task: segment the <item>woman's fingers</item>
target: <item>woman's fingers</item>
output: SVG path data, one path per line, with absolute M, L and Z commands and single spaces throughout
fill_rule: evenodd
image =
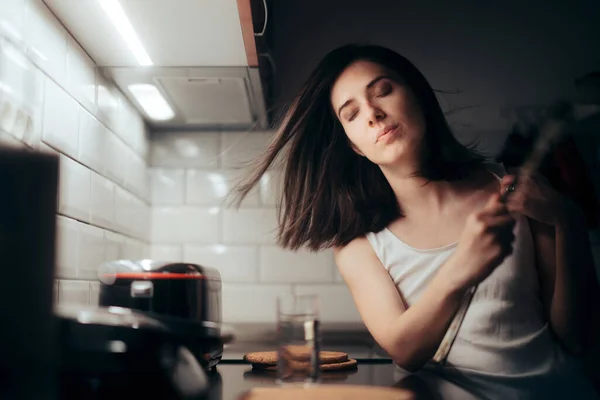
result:
M 512 185 L 516 182 L 516 176 L 512 175 L 507 175 L 503 177 L 501 181 L 501 193 L 503 193 Z
M 501 195 L 495 192 L 489 199 L 484 208 L 482 212 L 487 215 L 502 215 L 508 213 L 506 206 L 501 200 Z
M 524 191 L 521 190 L 512 194 L 507 198 L 506 203 L 507 208 L 511 211 L 514 211 L 515 207 L 517 207 L 522 206 L 525 198 Z
M 505 214 L 501 215 L 487 215 L 483 218 L 490 230 L 503 230 L 512 231 L 516 223 L 513 217 L 509 214 Z

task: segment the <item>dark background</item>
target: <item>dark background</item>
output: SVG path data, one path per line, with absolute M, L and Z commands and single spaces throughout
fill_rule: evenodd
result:
M 510 126 L 515 120 L 515 109 L 526 113 L 559 99 L 579 100 L 573 80 L 600 68 L 600 0 L 549 1 L 537 0 L 529 1 L 423 0 L 419 1 L 381 0 L 268 0 L 269 13 L 266 38 L 257 38 L 261 52 L 270 54 L 276 68 L 273 72 L 267 56 L 260 56 L 261 68 L 268 76 L 268 106 L 273 110 L 272 117 L 293 97 L 320 59 L 333 48 L 352 42 L 377 44 L 389 47 L 408 57 L 425 75 L 435 89 L 459 92 L 439 95 L 444 110 L 465 106 L 476 106 L 451 117 L 457 136 L 467 139 L 482 137 L 490 139 L 482 147 L 493 152 L 503 140 Z M 262 2 L 257 0 L 253 6 L 257 18 L 255 30 L 262 29 Z

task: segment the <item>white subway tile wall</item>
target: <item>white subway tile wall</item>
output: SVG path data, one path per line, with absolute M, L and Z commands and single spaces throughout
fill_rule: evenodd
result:
M 151 259 L 155 260 L 164 261 L 178 261 L 183 260 L 183 252 L 182 245 L 152 245 L 150 251 Z
M 186 196 L 185 200 L 186 204 L 203 205 L 205 206 L 218 204 L 224 206 L 228 204 L 228 195 L 239 179 L 240 175 L 239 170 L 231 170 L 224 169 L 220 170 L 210 170 L 206 171 L 196 170 L 187 170 L 185 186 L 186 190 Z M 244 201 L 244 207 L 259 207 L 259 198 L 257 190 L 253 190 Z
M 79 224 L 79 260 L 77 274 L 77 279 L 92 280 L 96 280 L 98 276 L 98 268 L 105 260 L 105 252 L 104 233 L 102 229 L 91 225 Z
M 24 5 L 26 0 L 5 0 L 0 8 L 0 17 L 10 22 L 14 26 L 18 28 L 22 28 L 24 18 L 25 14 L 25 9 Z
M 267 245 L 275 242 L 277 227 L 277 220 L 274 208 L 254 208 L 252 209 L 225 209 L 223 212 L 223 243 L 230 244 L 243 244 L 247 243 L 254 244 L 263 244 Z
M 228 322 L 273 322 L 275 317 L 275 298 L 277 293 L 291 291 L 301 294 L 316 293 L 321 299 L 322 318 L 324 322 L 356 323 L 361 321 L 350 294 L 335 266 L 331 250 L 318 253 L 284 251 L 275 242 L 277 223 L 276 206 L 281 189 L 281 170 L 275 169 L 269 172 L 238 210 L 228 206 L 227 197 L 233 186 L 248 169 L 243 166 L 266 148 L 271 134 L 267 132 L 168 132 L 151 136 L 151 161 L 153 216 L 152 257 L 163 259 L 180 260 L 215 267 L 221 272 L 224 283 L 223 295 L 224 319 Z M 593 236 L 595 255 L 599 258 L 600 246 L 597 236 Z
M 336 267 L 335 274 L 335 281 L 338 282 L 343 283 L 344 281 L 343 277 L 341 275 L 337 269 Z
M 111 135 L 110 131 L 92 114 L 86 110 L 81 110 L 79 117 L 79 146 L 78 161 L 96 171 L 100 174 L 106 175 L 108 168 L 107 158 L 109 154 L 108 143 L 108 139 Z
M 322 321 L 329 322 L 360 322 L 361 318 L 356 309 L 351 295 L 346 285 L 298 285 L 294 287 L 294 293 L 300 295 L 309 294 L 318 295 L 319 301 L 320 317 Z
M 178 168 L 186 167 L 191 168 L 215 168 L 220 165 L 219 152 L 220 135 L 216 132 L 204 132 L 201 136 L 193 132 L 167 132 L 165 133 L 154 133 L 152 139 L 151 159 L 150 163 L 153 167 Z
M 25 7 L 25 20 L 22 32 L 25 35 L 27 42 L 37 57 L 40 68 L 50 77 L 56 82 L 63 86 L 66 82 L 66 62 L 67 44 L 69 36 L 66 30 L 54 16 L 42 0 L 27 0 L 15 6 Z
M 221 151 L 220 153 L 221 167 L 226 168 L 237 168 L 245 166 L 246 163 L 252 160 L 263 152 L 266 148 L 271 138 L 272 133 L 266 132 L 254 132 L 251 134 L 244 132 L 224 132 L 221 138 Z
M 79 259 L 79 232 L 78 227 L 80 224 L 75 220 L 67 217 L 59 216 L 57 218 L 57 236 L 56 240 L 57 244 L 57 260 L 56 264 L 57 272 L 57 276 L 61 278 L 75 278 L 77 274 L 77 270 Z
M 183 206 L 179 207 L 152 207 L 152 242 L 162 244 L 179 244 L 187 241 L 195 243 L 212 243 L 215 239 L 213 238 L 220 236 L 219 215 L 221 211 L 219 207 L 204 208 L 188 206 Z
M 72 158 L 76 158 L 78 154 L 78 115 L 80 107 L 75 99 L 48 77 L 46 80 L 43 116 L 43 127 L 42 138 L 45 143 L 64 154 Z
M 260 270 L 260 282 L 296 283 L 313 282 L 334 282 L 334 262 L 331 252 L 324 252 L 316 253 L 305 251 L 299 251 L 296 253 L 289 252 L 277 246 L 262 246 L 260 250 L 260 257 L 261 261 Z
M 283 173 L 279 170 L 270 170 L 261 178 L 260 185 L 260 197 L 262 204 L 269 206 L 277 206 L 279 199 L 278 197 L 283 189 L 282 183 L 282 179 Z
M 258 274 L 259 254 L 257 246 L 233 246 L 216 244 L 212 245 L 201 245 L 185 244 L 183 250 L 183 258 L 188 262 L 210 266 L 218 269 L 223 280 L 227 282 L 258 282 Z
M 118 259 L 123 258 L 125 243 L 125 237 L 121 235 L 108 231 L 104 231 L 104 239 L 106 255 L 106 260 L 114 260 Z
M 88 110 L 94 114 L 96 111 L 96 83 L 95 64 L 91 59 L 73 38 L 69 37 L 68 41 L 67 52 L 66 70 L 67 74 L 67 82 L 66 87 L 69 93 Z
M 59 214 L 68 215 L 81 221 L 88 222 L 90 214 L 90 192 L 91 172 L 88 168 L 64 155 L 60 155 L 59 199 Z
M 165 132 L 151 135 L 151 159 L 152 225 L 151 256 L 156 259 L 191 262 L 219 269 L 223 282 L 223 318 L 228 323 L 251 322 L 275 322 L 276 295 L 296 290 L 304 291 L 314 289 L 324 296 L 323 314 L 326 322 L 356 322 L 356 309 L 344 285 L 338 280 L 331 250 L 315 253 L 305 251 L 293 252 L 284 250 L 276 244 L 277 222 L 276 206 L 281 186 L 281 173 L 277 170 L 270 171 L 237 210 L 231 206 L 232 197 L 227 197 L 248 168 L 239 168 L 264 151 L 271 137 L 271 132 Z M 326 294 L 330 287 L 333 295 Z
M 0 144 L 36 150 L 57 153 L 60 157 L 59 207 L 57 221 L 57 281 L 55 299 L 61 303 L 96 304 L 98 296 L 97 270 L 101 263 L 123 257 L 136 258 L 149 258 L 150 216 L 149 176 L 147 166 L 148 132 L 143 120 L 116 87 L 99 74 L 93 61 L 40 0 L 2 0 L 0 4 L 0 22 L 11 27 L 25 38 L 37 68 L 28 71 L 14 54 L 0 53 L 0 82 L 17 94 L 33 112 L 32 127 L 25 129 L 12 119 L 0 118 Z M 30 96 L 26 83 L 31 86 L 32 80 L 39 83 L 39 98 Z
M 89 305 L 90 291 L 90 282 L 86 281 L 64 280 L 59 280 L 59 304 L 70 304 Z
M 97 267 L 103 261 L 121 258 L 146 258 L 199 263 L 219 269 L 223 278 L 223 309 L 225 322 L 275 322 L 275 297 L 282 293 L 317 293 L 321 298 L 322 319 L 326 322 L 355 322 L 359 320 L 354 304 L 336 268 L 330 251 L 315 253 L 284 251 L 275 244 L 277 223 L 276 206 L 281 188 L 281 174 L 277 167 L 266 175 L 237 210 L 228 207 L 229 193 L 246 169 L 246 163 L 265 149 L 272 132 L 157 132 L 148 141 L 148 131 L 141 117 L 118 89 L 96 69 L 93 61 L 40 0 L 2 0 L 0 4 L 0 21 L 11 26 L 25 38 L 37 67 L 32 71 L 22 67 L 18 58 L 0 53 L 0 82 L 18 93 L 25 93 L 30 82 L 40 82 L 38 96 L 23 95 L 21 101 L 32 110 L 31 124 L 24 124 L 3 114 L 0 118 L 0 145 L 59 153 L 61 160 L 57 238 L 57 270 L 56 299 L 61 303 L 96 304 L 98 296 Z M 584 147 L 597 150 L 584 152 L 596 182 L 600 182 L 600 144 L 596 141 Z M 600 271 L 600 236 L 597 232 L 592 239 L 597 265 Z
M 91 171 L 90 209 L 90 223 L 108 229 L 114 229 L 115 223 L 115 184 L 111 181 L 103 176 L 95 172 Z
M 273 323 L 276 319 L 276 299 L 279 295 L 292 293 L 292 285 L 251 284 L 231 283 L 225 282 L 223 285 L 223 319 L 228 322 L 267 323 Z
M 26 148 L 25 144 L 15 137 L 8 134 L 3 131 L 0 131 L 0 145 L 7 147 L 14 148 Z
M 150 171 L 151 196 L 152 206 L 172 206 L 185 204 L 185 169 L 162 169 L 158 168 Z

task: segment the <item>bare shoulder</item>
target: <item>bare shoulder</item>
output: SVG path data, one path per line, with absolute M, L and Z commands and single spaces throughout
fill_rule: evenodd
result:
M 341 274 L 345 277 L 347 274 L 351 274 L 353 270 L 360 267 L 364 272 L 364 269 L 371 265 L 376 265 L 380 263 L 371 245 L 365 235 L 352 240 L 351 242 L 344 246 L 337 247 L 333 249 L 335 261 Z
M 368 240 L 365 236 L 361 236 L 352 240 L 351 242 L 344 246 L 335 247 L 333 250 L 336 261 L 341 261 L 353 258 L 357 256 L 363 256 L 367 253 L 371 253 L 374 255 L 372 248 Z

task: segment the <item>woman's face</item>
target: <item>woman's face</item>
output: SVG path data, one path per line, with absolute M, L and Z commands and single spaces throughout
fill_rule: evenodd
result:
M 367 61 L 356 61 L 345 69 L 334 84 L 331 94 L 331 102 L 334 110 L 356 152 L 366 157 L 371 161 L 381 166 L 389 166 L 401 163 L 415 166 L 418 162 L 418 148 L 425 131 L 425 120 L 414 94 L 395 74 L 378 64 Z

